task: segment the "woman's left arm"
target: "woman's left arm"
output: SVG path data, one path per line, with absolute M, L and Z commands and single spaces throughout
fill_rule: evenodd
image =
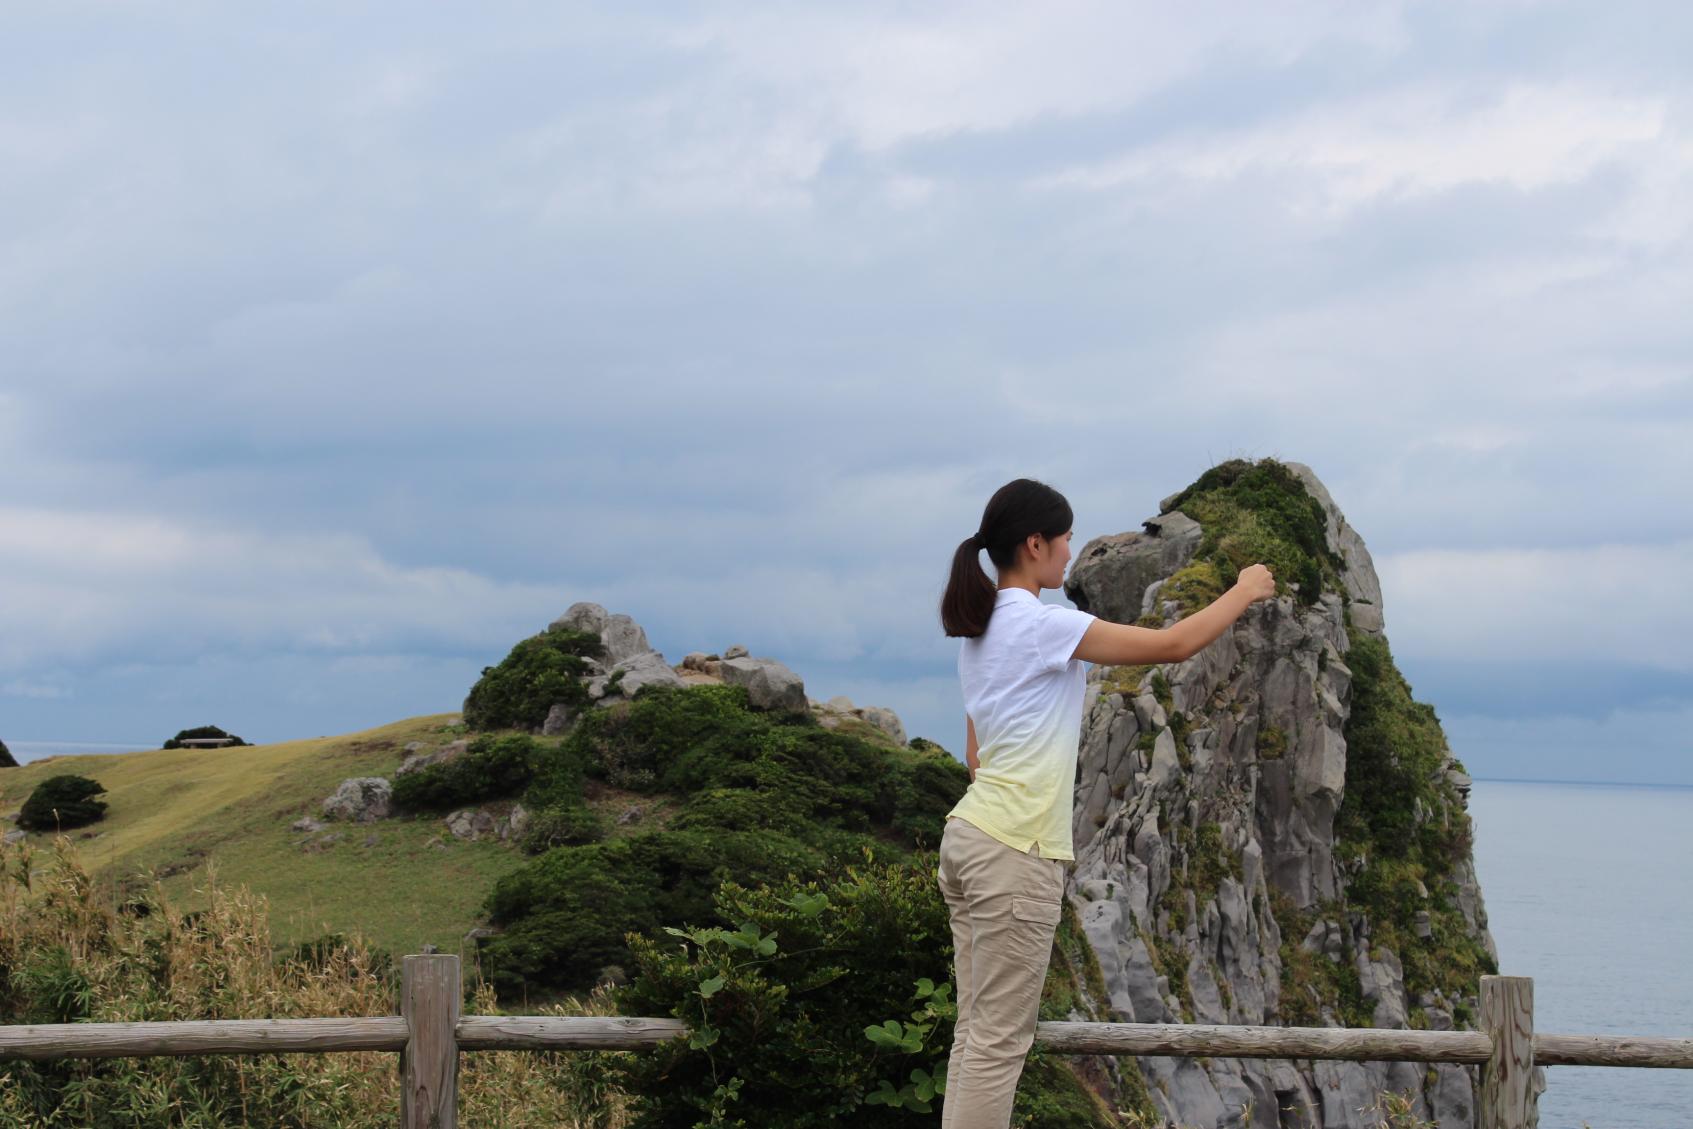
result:
M 967 736 L 966 761 L 972 783 L 979 767 L 978 756 L 978 742 L 972 719 L 967 715 Z

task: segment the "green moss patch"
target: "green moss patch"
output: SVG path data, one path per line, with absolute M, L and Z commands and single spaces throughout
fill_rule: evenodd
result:
M 1212 467 L 1172 499 L 1165 512 L 1178 509 L 1201 524 L 1204 534 L 1192 560 L 1161 589 L 1179 602 L 1184 615 L 1200 609 L 1234 584 L 1242 567 L 1263 562 L 1277 578 L 1278 587 L 1289 581 L 1298 582 L 1300 602 L 1313 604 L 1325 587 L 1338 590 L 1343 561 L 1327 548 L 1323 508 L 1293 471 L 1274 458 L 1255 461 L 1233 459 Z

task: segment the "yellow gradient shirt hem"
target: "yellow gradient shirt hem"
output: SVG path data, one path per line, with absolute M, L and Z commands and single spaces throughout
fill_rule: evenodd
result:
M 1027 853 L 1032 844 L 1040 843 L 1039 857 L 1064 861 L 1074 861 L 1074 855 L 1067 847 L 1061 851 L 1058 845 L 1034 838 L 1022 837 L 1008 833 L 993 825 L 992 821 L 974 812 L 961 811 L 956 808 L 944 818 L 949 819 L 957 818 L 969 823 L 1009 847 L 1021 853 Z

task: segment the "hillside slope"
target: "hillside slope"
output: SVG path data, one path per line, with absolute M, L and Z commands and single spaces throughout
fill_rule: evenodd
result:
M 0 812 L 14 812 L 40 780 L 62 773 L 90 776 L 106 786 L 107 817 L 97 824 L 68 832 L 91 871 L 117 888 L 149 867 L 165 877 L 166 894 L 191 907 L 211 865 L 224 885 L 244 884 L 267 895 L 278 942 L 291 943 L 331 932 L 358 933 L 398 956 L 429 942 L 444 952 L 470 952 L 462 937 L 476 924 L 480 903 L 495 880 L 523 865 L 523 855 L 500 841 L 463 841 L 447 833 L 440 818 L 389 818 L 372 825 L 330 824 L 321 835 L 304 835 L 289 826 L 303 816 L 321 817 L 321 801 L 349 776 L 392 776 L 410 742 L 436 743 L 462 731 L 455 713 L 419 717 L 345 735 L 238 748 L 161 750 L 114 755 L 58 756 L 0 772 Z M 27 841 L 45 845 L 52 833 L 38 833 Z M 345 837 L 321 846 L 316 842 L 338 831 Z

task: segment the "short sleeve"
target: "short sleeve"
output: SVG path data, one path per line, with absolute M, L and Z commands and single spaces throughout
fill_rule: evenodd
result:
M 1036 643 L 1043 671 L 1053 673 L 1063 670 L 1071 659 L 1075 648 L 1091 624 L 1098 618 L 1094 615 L 1077 609 L 1054 605 L 1043 605 L 1036 633 Z

